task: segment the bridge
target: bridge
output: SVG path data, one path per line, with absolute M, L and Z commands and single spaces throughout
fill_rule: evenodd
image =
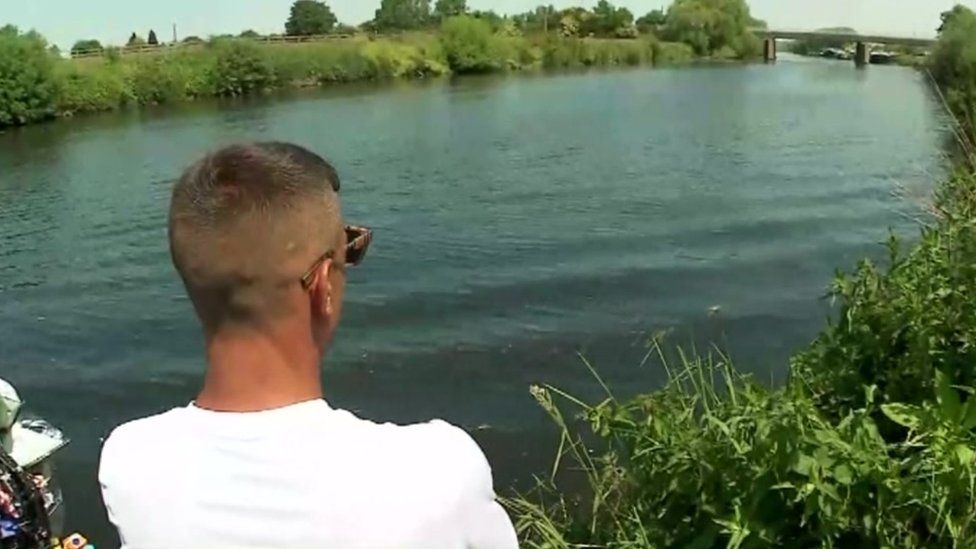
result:
M 936 44 L 936 39 L 932 38 L 902 37 L 879 35 L 865 35 L 854 33 L 819 31 L 806 31 L 763 29 L 754 29 L 753 33 L 764 40 L 764 57 L 767 62 L 775 61 L 777 56 L 777 40 L 828 40 L 856 43 L 854 62 L 859 66 L 867 65 L 870 61 L 871 53 L 869 44 L 879 44 L 929 48 Z

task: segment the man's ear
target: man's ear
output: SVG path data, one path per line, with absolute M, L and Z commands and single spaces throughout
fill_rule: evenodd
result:
M 333 312 L 333 292 L 330 274 L 335 267 L 332 259 L 327 259 L 321 264 L 316 273 L 311 294 L 314 301 L 313 306 L 321 317 L 328 318 L 332 316 Z

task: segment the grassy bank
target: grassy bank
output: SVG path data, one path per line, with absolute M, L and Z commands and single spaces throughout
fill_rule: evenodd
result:
M 976 82 L 976 15 L 963 8 L 947 21 L 929 67 L 955 117 L 960 154 L 957 173 L 939 185 L 933 200 L 931 221 L 911 248 L 892 241 L 885 268 L 865 260 L 831 285 L 835 317 L 810 346 L 792 358 L 787 386 L 771 389 L 742 376 L 724 356 L 686 357 L 671 366 L 656 352 L 671 381 L 665 388 L 622 403 L 608 393 L 606 401 L 588 406 L 551 387 L 536 387 L 532 393 L 564 433 L 553 473 L 535 492 L 510 502 L 525 548 L 623 547 L 976 547 L 976 155 L 972 145 Z M 582 481 L 588 490 L 573 489 Z
M 456 74 L 577 68 L 675 64 L 697 58 L 690 45 L 662 42 L 651 36 L 632 39 L 565 38 L 556 35 L 510 36 L 493 32 L 485 22 L 465 17 L 446 21 L 440 32 L 412 33 L 387 37 L 365 37 L 298 44 L 261 44 L 244 39 L 219 39 L 195 47 L 160 48 L 158 52 L 124 56 L 110 50 L 104 57 L 72 60 L 57 58 L 48 52 L 42 38 L 34 34 L 0 33 L 0 91 L 9 99 L 0 104 L 0 127 L 30 123 L 51 118 L 151 104 L 175 103 L 207 97 L 240 96 L 298 87 L 325 86 L 346 82 L 428 78 Z

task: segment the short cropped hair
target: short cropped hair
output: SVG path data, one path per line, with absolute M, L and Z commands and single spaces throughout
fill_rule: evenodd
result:
M 186 170 L 173 189 L 169 221 L 170 248 L 174 264 L 205 327 L 215 330 L 226 323 L 260 323 L 285 312 L 281 292 L 292 290 L 311 263 L 329 249 L 339 246 L 342 235 L 341 215 L 338 194 L 340 180 L 334 167 L 322 157 L 298 145 L 277 142 L 231 145 L 209 154 Z

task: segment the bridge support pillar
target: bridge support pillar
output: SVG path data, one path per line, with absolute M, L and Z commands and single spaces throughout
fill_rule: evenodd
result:
M 870 50 L 864 42 L 857 42 L 855 54 L 854 59 L 856 66 L 861 67 L 867 66 L 870 62 Z
M 775 62 L 777 58 L 777 43 L 775 37 L 767 37 L 764 41 L 764 47 L 763 45 L 764 54 L 764 58 L 765 62 L 770 63 Z

